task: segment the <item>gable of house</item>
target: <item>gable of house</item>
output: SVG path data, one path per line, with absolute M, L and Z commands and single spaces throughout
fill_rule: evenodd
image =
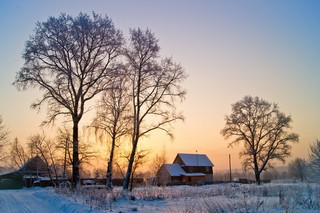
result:
M 39 156 L 36 156 L 30 159 L 19 169 L 17 171 L 24 174 L 33 175 L 43 175 L 47 176 L 48 174 L 48 168 L 46 164 Z

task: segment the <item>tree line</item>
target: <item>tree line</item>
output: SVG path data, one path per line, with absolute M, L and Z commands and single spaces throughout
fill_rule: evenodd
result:
M 13 141 L 9 141 L 8 136 L 9 132 L 2 123 L 1 116 L 0 118 L 1 127 L 0 134 L 6 134 L 6 137 L 2 137 L 0 144 L 1 149 L 0 152 L 1 156 L 0 164 L 6 166 L 4 169 L 10 170 L 23 168 L 30 160 L 38 156 L 43 160 L 45 167 L 37 168 L 39 169 L 47 174 L 51 182 L 54 186 L 58 186 L 61 183 L 67 183 L 71 176 L 72 160 L 72 133 L 68 127 L 59 127 L 53 137 L 47 136 L 45 132 L 32 134 L 28 137 L 26 141 L 22 142 L 16 137 Z M 106 157 L 101 156 L 101 154 L 107 155 L 107 153 L 100 152 L 95 146 L 96 141 L 92 138 L 84 136 L 81 136 L 79 149 L 80 171 L 80 177 L 102 178 L 106 171 L 102 169 L 101 165 L 105 165 L 104 161 Z M 146 163 L 149 158 L 150 150 L 140 148 L 137 152 L 135 161 L 134 161 L 132 177 L 130 184 L 130 189 L 132 189 L 132 180 L 137 177 L 139 178 L 147 176 L 150 177 L 154 176 L 162 164 L 166 163 L 165 150 L 161 156 L 157 154 L 150 164 L 148 173 L 143 175 L 137 171 L 141 166 Z M 112 190 L 111 180 L 112 178 L 123 179 L 126 165 L 130 155 L 130 150 L 119 145 L 113 154 L 114 161 L 110 168 L 114 168 L 110 180 L 107 184 L 110 184 L 108 190 Z M 100 165 L 95 165 L 94 161 L 102 164 Z M 107 172 L 107 179 L 109 179 L 109 170 Z M 105 143 L 109 146 L 109 141 Z

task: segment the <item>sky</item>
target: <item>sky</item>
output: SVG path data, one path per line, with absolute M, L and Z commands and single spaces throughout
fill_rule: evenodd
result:
M 228 142 L 221 136 L 220 131 L 225 125 L 224 116 L 231 113 L 231 105 L 247 95 L 258 96 L 270 102 L 277 103 L 281 111 L 293 117 L 292 130 L 300 135 L 300 143 L 293 145 L 291 159 L 298 157 L 308 158 L 309 144 L 320 138 L 320 14 L 320 1 L 316 0 L 299 1 L 293 0 L 272 0 L 264 1 L 242 0 L 226 1 L 206 0 L 199 1 L 181 0 L 163 0 L 159 1 L 141 0 L 95 0 L 87 1 L 81 0 L 57 1 L 29 0 L 2 0 L 0 8 L 0 112 L 6 126 L 10 131 L 10 139 L 18 137 L 21 142 L 25 142 L 29 136 L 41 131 L 39 127 L 46 114 L 45 108 L 38 112 L 29 108 L 31 104 L 42 93 L 36 89 L 30 89 L 26 91 L 19 91 L 12 85 L 18 72 L 24 63 L 21 57 L 26 40 L 32 35 L 37 21 L 44 22 L 51 16 L 59 16 L 62 12 L 76 17 L 80 12 L 89 13 L 107 14 L 126 37 L 130 28 L 150 28 L 159 40 L 161 55 L 171 57 L 182 65 L 189 77 L 183 84 L 188 93 L 185 101 L 176 107 L 184 113 L 185 121 L 174 124 L 174 141 L 158 132 L 143 140 L 142 145 L 152 150 L 154 155 L 165 147 L 169 161 L 173 161 L 176 153 L 206 153 L 215 165 L 216 170 L 228 169 L 228 156 L 231 155 L 233 168 L 241 168 L 238 154 L 241 147 L 228 148 Z M 82 122 L 83 126 L 92 119 L 88 114 Z M 54 128 L 48 128 L 44 131 L 55 131 Z

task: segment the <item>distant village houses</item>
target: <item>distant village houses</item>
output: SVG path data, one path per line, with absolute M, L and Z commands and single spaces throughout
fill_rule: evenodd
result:
M 192 185 L 205 184 L 209 184 L 213 183 L 213 168 L 214 164 L 210 160 L 205 154 L 177 154 L 177 155 L 172 164 L 163 164 L 160 168 L 157 174 L 157 183 L 160 185 L 174 185 L 187 184 Z

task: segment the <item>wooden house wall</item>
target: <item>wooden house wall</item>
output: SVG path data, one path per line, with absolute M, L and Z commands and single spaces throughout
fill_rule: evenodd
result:
M 212 173 L 210 174 L 206 174 L 205 177 L 205 183 L 210 184 L 214 183 L 213 182 L 213 174 Z
M 165 185 L 171 182 L 171 177 L 169 173 L 165 168 L 163 165 L 159 170 L 156 176 L 157 176 L 157 180 L 158 184 L 163 185 Z
M 188 173 L 200 173 L 209 174 L 213 174 L 213 172 L 212 167 L 208 166 L 182 166 L 183 169 Z

